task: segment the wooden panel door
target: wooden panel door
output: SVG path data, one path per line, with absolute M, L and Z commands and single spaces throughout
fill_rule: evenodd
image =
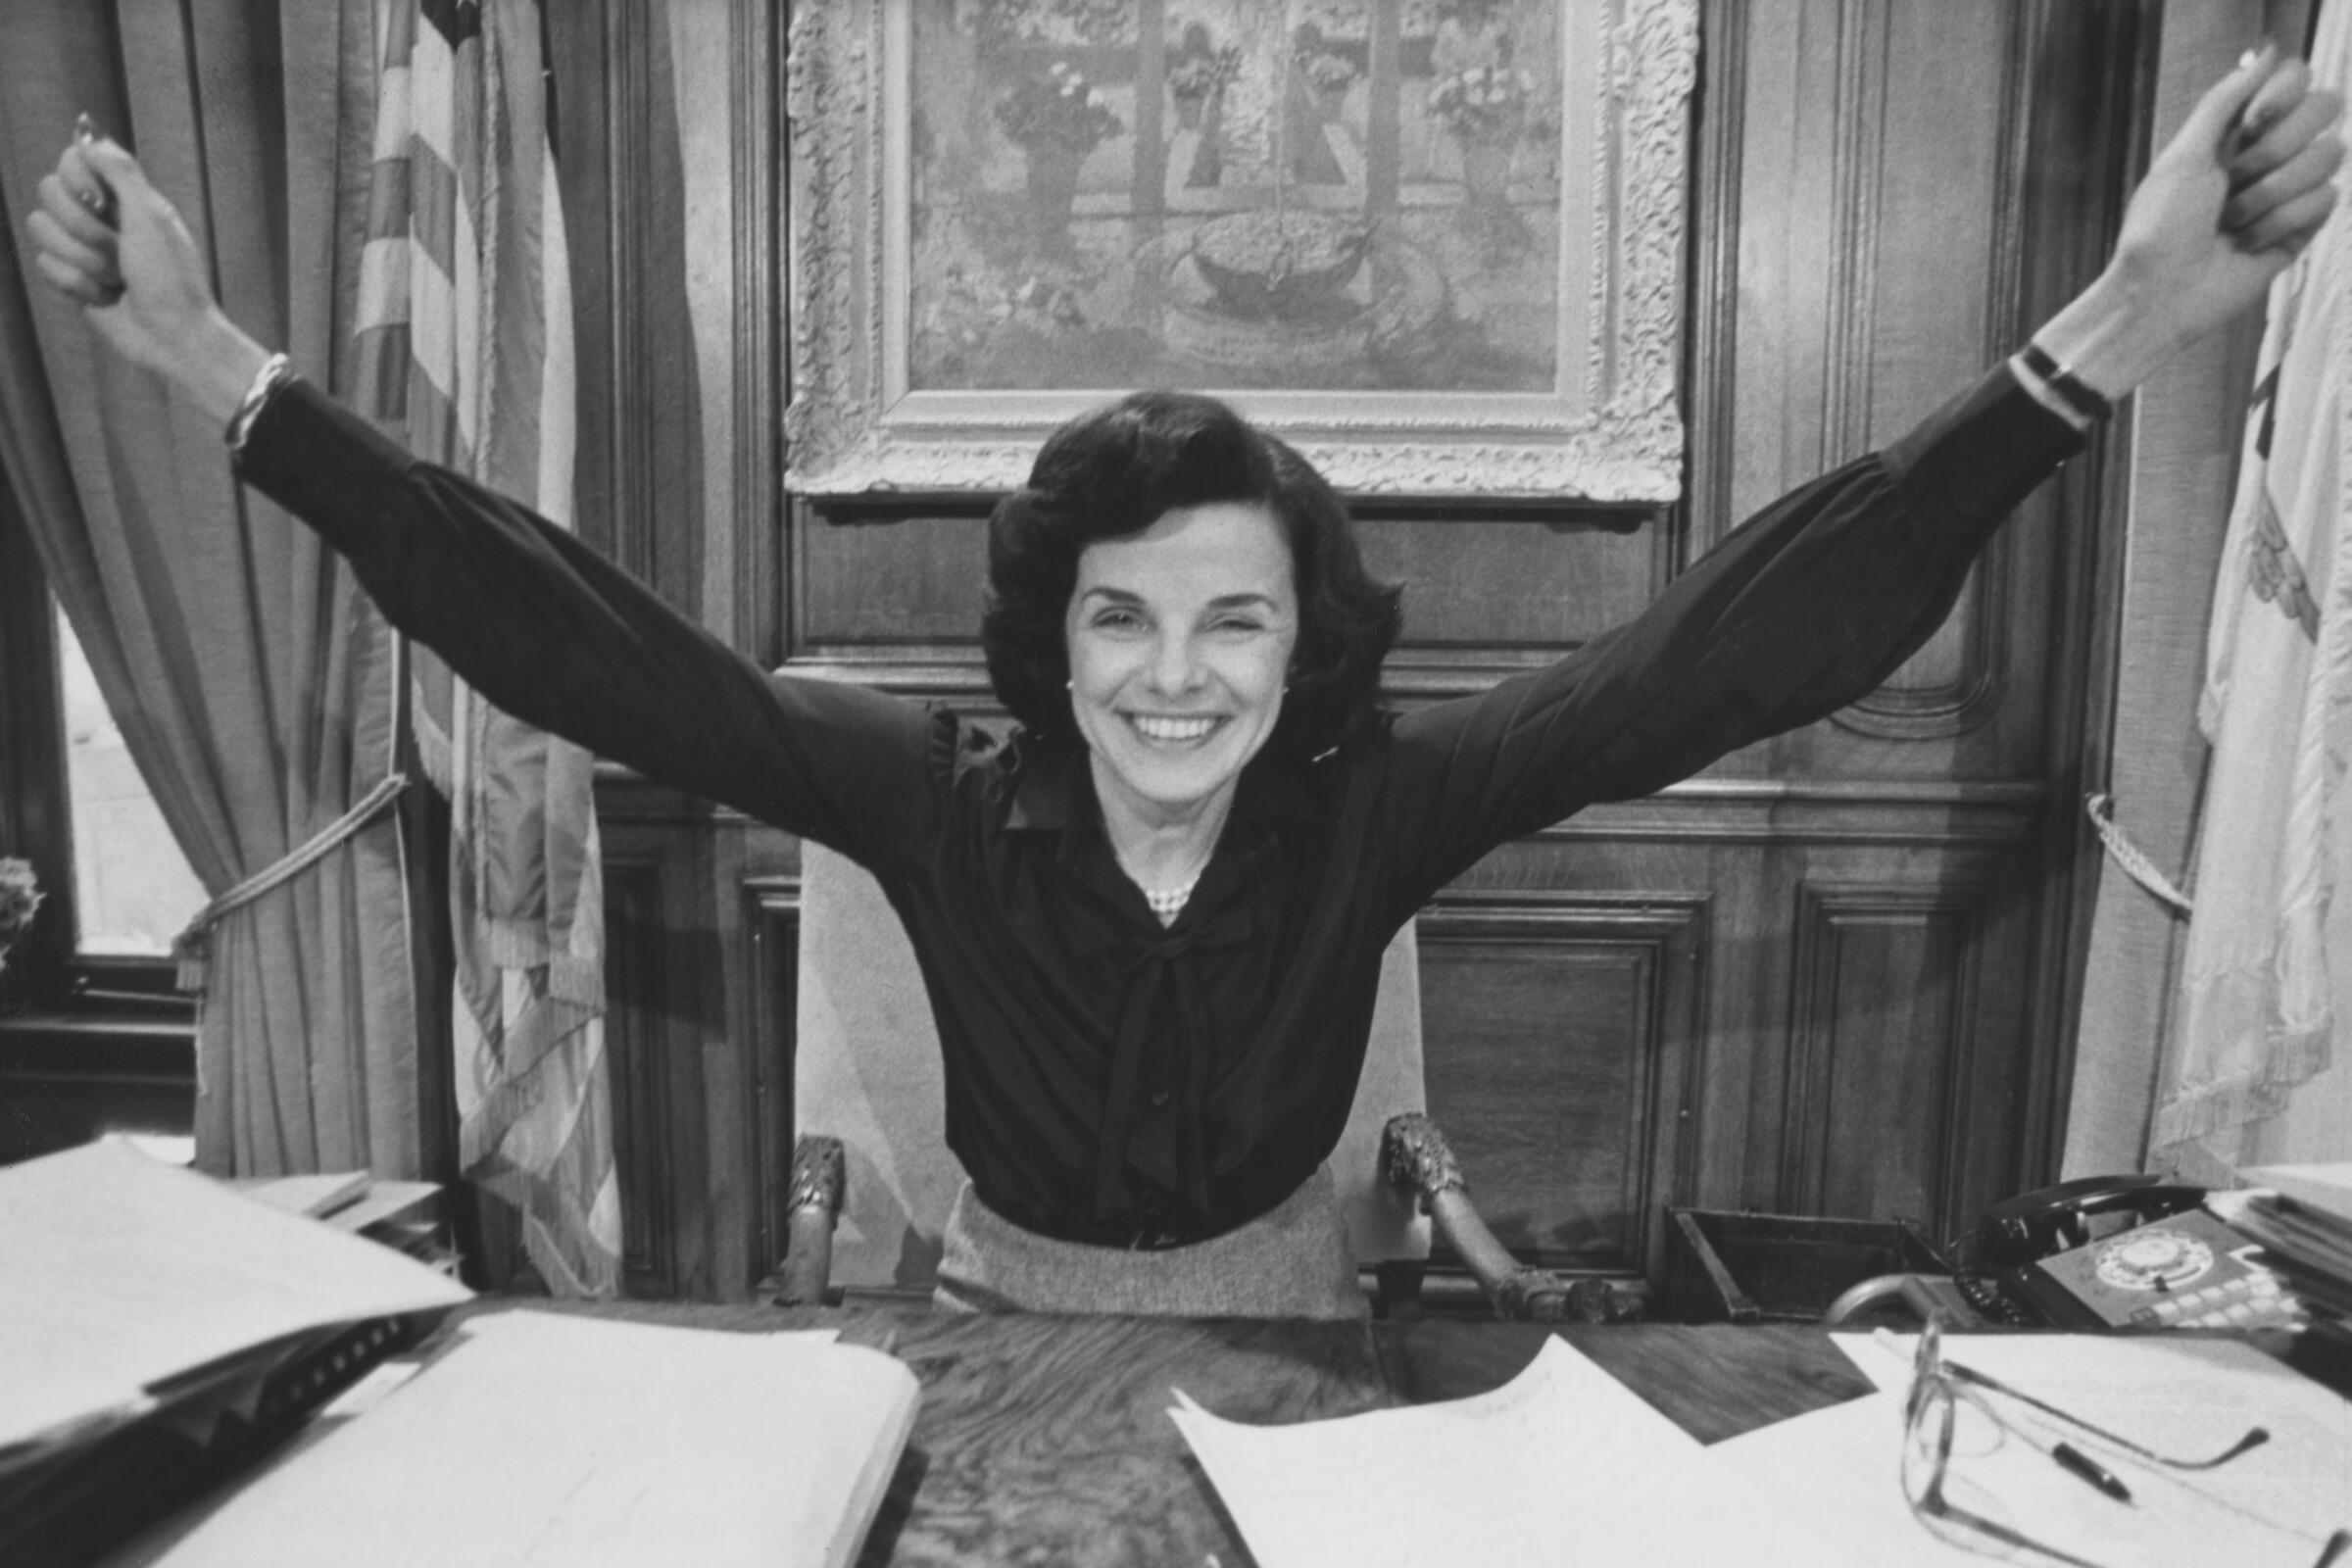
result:
M 1511 897 L 1698 912 L 1645 1011 L 1633 973 L 1595 961 L 1589 933 L 1562 919 L 1508 972 L 1477 945 L 1433 941 L 1424 949 L 1432 1104 L 1449 1104 L 1466 1166 L 1502 1160 L 1510 1243 L 1546 1262 L 1660 1276 L 1658 1202 L 1918 1221 L 1948 1237 L 1988 1200 L 2045 1177 L 2066 1057 L 2063 1004 L 2077 921 L 2071 775 L 2082 747 L 2080 670 L 2102 455 L 2095 451 L 2031 499 L 1979 564 L 1946 625 L 1883 689 L 1828 721 L 1751 749 L 1646 803 L 1603 808 L 1497 853 L 1439 898 L 1427 924 Z M 1505 527 L 1428 516 L 1388 560 L 1443 556 L 1474 595 L 1409 595 L 1409 670 L 1538 658 L 1632 612 L 1744 514 L 1785 490 L 1892 438 L 2013 348 L 2096 266 L 2121 186 L 2142 17 L 2134 6 L 1954 5 L 1936 0 L 1770 0 L 1707 10 L 1688 394 L 1693 456 L 1688 502 L 1629 534 L 1569 511 Z M 1687 1005 L 1687 1045 L 1670 1043 Z

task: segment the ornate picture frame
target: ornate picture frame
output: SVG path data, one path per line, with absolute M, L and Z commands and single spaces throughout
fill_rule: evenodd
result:
M 1661 502 L 1680 493 L 1684 439 L 1677 404 L 1690 98 L 1696 74 L 1696 0 L 829 0 L 795 8 L 788 62 L 791 360 L 787 487 L 810 495 L 997 491 L 1020 484 L 1045 433 L 1074 414 L 1141 385 L 1215 392 L 1298 448 L 1346 493 Z

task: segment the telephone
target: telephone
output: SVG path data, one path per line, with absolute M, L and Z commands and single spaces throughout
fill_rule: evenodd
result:
M 2247 1259 L 2257 1247 L 2203 1210 L 2204 1188 L 2170 1183 L 2150 1174 L 2082 1178 L 2004 1200 L 1985 1210 L 1977 1229 L 1952 1248 L 1952 1278 L 1894 1274 L 1863 1282 L 1833 1302 L 1825 1321 L 1842 1324 L 1864 1311 L 1899 1300 L 1918 1316 L 1939 1315 L 1964 1327 L 1990 1324 L 2095 1330 L 2128 1327 L 2280 1327 L 2302 1320 L 2301 1304 L 2270 1272 Z
M 2301 1306 L 2271 1273 L 2247 1257 L 2260 1249 L 2201 1208 L 2205 1190 L 2142 1175 L 2084 1178 L 2011 1199 L 1987 1208 L 1976 1233 L 1955 1249 L 1954 1285 L 1972 1307 L 1989 1322 L 2085 1329 L 2139 1327 L 2278 1327 L 2298 1321 Z

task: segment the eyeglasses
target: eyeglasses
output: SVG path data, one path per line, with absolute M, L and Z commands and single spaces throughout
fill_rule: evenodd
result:
M 2246 1532 L 2238 1544 L 2250 1547 L 2257 1534 L 2277 1540 L 2268 1557 L 2233 1552 L 2231 1561 L 2290 1563 L 2311 1560 L 2313 1568 L 2330 1568 L 2352 1550 L 2352 1531 L 2338 1529 L 2322 1541 L 2316 1560 L 2303 1555 L 2317 1536 L 2262 1517 L 2212 1491 L 2195 1487 L 2185 1478 L 2218 1470 L 2270 1441 L 2267 1430 L 2255 1426 L 2218 1453 L 2193 1457 L 2167 1454 L 2071 1413 L 1972 1368 L 1944 1359 L 1939 1326 L 1931 1321 L 1919 1337 L 1906 1413 L 1902 1473 L 1906 1500 L 1929 1530 L 1954 1544 L 2001 1556 L 2023 1553 L 2075 1568 L 2109 1568 L 2020 1529 L 2003 1517 L 1999 1500 L 1970 1477 L 1982 1461 L 2030 1449 L 2121 1507 L 2137 1507 L 2134 1489 L 2191 1493 L 2205 1506 L 2237 1516 L 2231 1527 Z

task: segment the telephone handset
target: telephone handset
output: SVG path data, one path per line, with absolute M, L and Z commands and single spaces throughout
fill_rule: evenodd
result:
M 2253 1246 L 2200 1207 L 2206 1191 L 2145 1175 L 2083 1178 L 2005 1200 L 1987 1209 L 1976 1234 L 1956 1248 L 1954 1282 L 1971 1306 L 1991 1322 L 2091 1329 L 2130 1326 L 2259 1326 L 2291 1314 L 2294 1304 L 2267 1272 L 2246 1259 Z

